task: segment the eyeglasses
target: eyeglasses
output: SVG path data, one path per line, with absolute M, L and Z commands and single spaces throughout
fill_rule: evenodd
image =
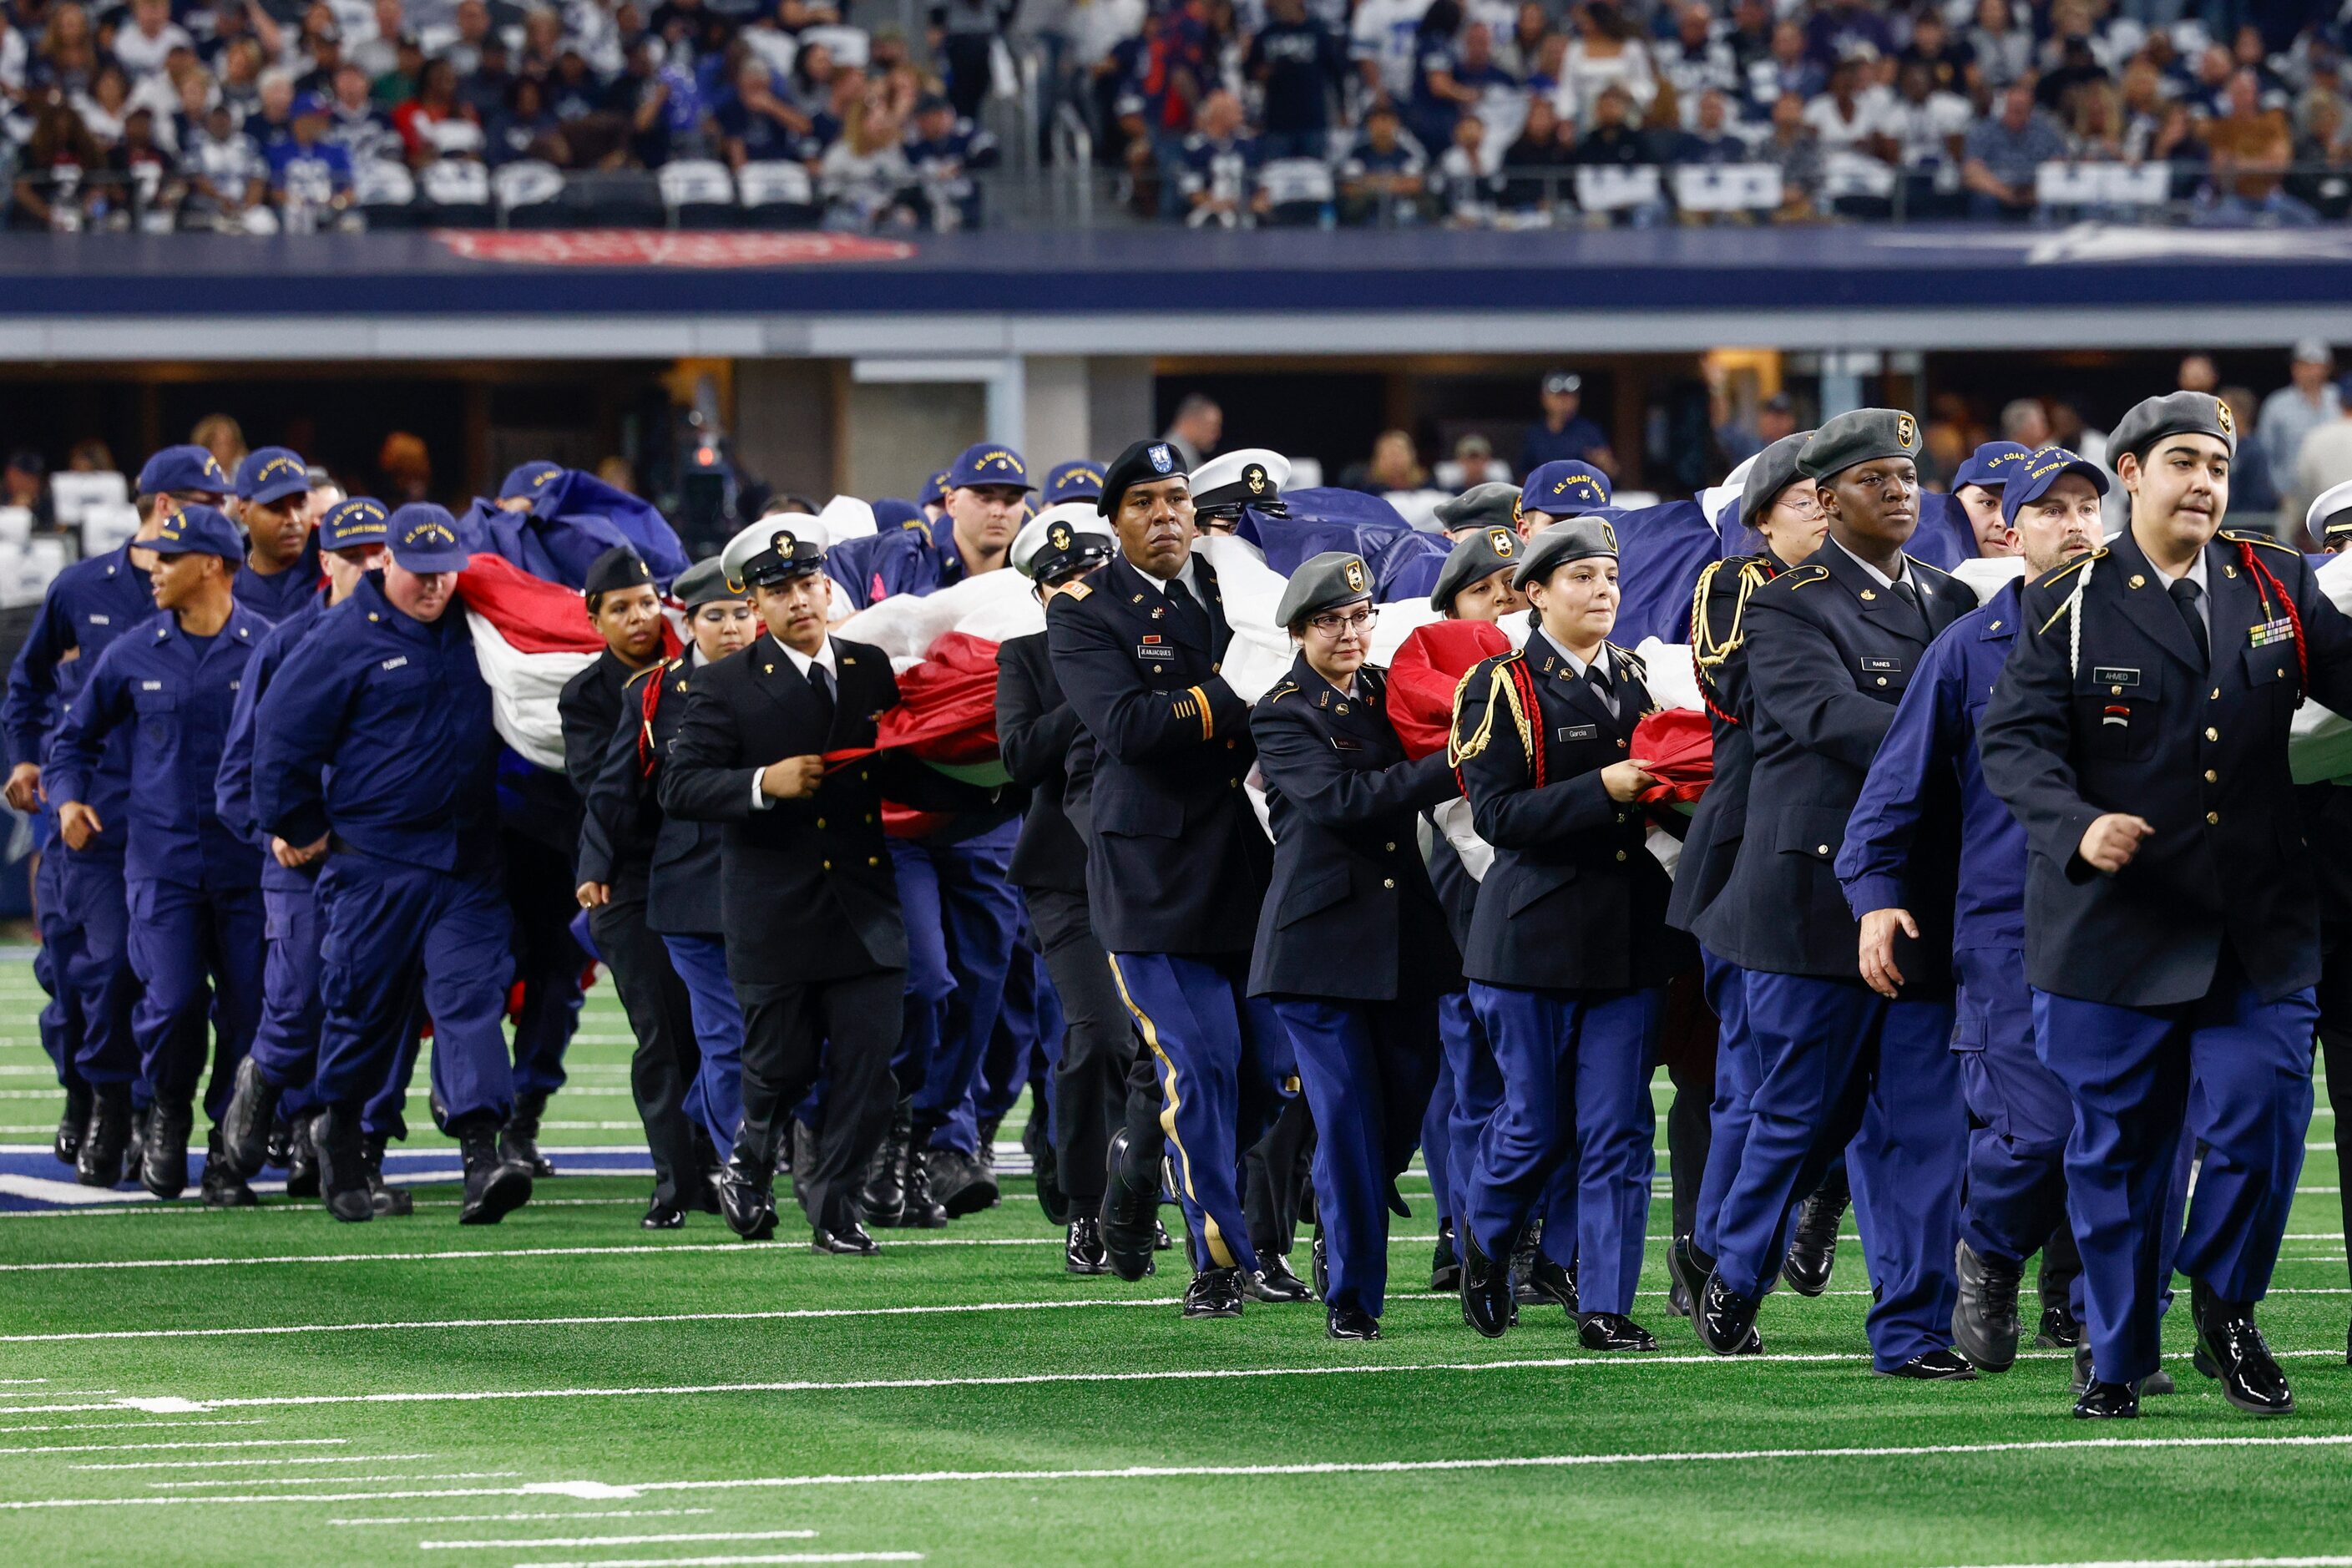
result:
M 1311 616 L 1307 623 L 1311 629 L 1327 636 L 1337 637 L 1345 633 L 1369 631 L 1377 621 L 1378 612 L 1374 607 L 1365 606 L 1347 614 L 1330 613 Z

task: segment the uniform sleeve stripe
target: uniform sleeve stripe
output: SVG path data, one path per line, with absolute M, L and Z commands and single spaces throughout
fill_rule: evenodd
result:
M 1203 741 L 1213 738 L 1213 719 L 1209 700 L 1202 688 L 1196 686 L 1188 689 L 1188 693 L 1198 701 Z

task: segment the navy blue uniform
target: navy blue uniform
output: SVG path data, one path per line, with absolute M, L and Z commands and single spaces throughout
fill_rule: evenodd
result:
M 1906 868 L 1904 906 L 1919 921 L 1923 939 L 1896 938 L 1895 963 L 1907 980 L 1899 1000 L 1881 998 L 1858 978 L 1859 930 L 1832 869 L 1861 783 L 1930 641 L 1975 604 L 1973 592 L 1937 570 L 1906 557 L 1907 596 L 1885 585 L 1832 538 L 1810 563 L 1755 589 L 1744 612 L 1755 754 L 1747 825 L 1728 884 L 1695 923 L 1708 949 L 1746 971 L 1742 991 L 1760 1070 L 1738 1171 L 1717 1215 L 1717 1269 L 1728 1290 L 1756 1300 L 1781 1265 L 1790 1205 L 1809 1194 L 1851 1142 L 1848 1168 L 1874 1291 L 1868 1324 L 1876 1368 L 1885 1373 L 1948 1344 L 1958 1205 L 1967 1142 L 1958 1069 L 1948 1048 L 1953 1021 L 1948 961 L 1958 839 L 1956 784 L 1930 794 L 1921 814 L 1943 831 L 1921 837 Z
M 2177 1265 L 2226 1302 L 2250 1304 L 2265 1294 L 2293 1199 L 2314 1099 L 2310 1073 L 2321 957 L 2318 889 L 2285 752 L 2291 715 L 2304 695 L 2340 710 L 2352 701 L 2352 625 L 2326 599 L 2303 557 L 2261 538 L 2223 533 L 2201 552 L 2210 655 L 2199 646 L 2158 572 L 2129 532 L 2025 592 L 2023 631 L 1984 716 L 1979 743 L 1986 781 L 2022 823 L 2032 851 L 2025 890 L 2026 952 L 2039 1052 L 2074 1102 L 2065 1163 L 2096 1376 L 2128 1383 L 2157 1370 L 2164 1183 L 2183 1129 L 2206 1149 Z M 2076 854 L 2089 824 L 2108 811 L 2138 815 L 2155 828 L 2120 873 L 2101 875 Z
M 1438 1072 L 1437 998 L 1461 988 L 1460 959 L 1418 847 L 1418 811 L 1459 793 L 1442 752 L 1410 762 L 1385 710 L 1385 672 L 1368 666 L 1357 672 L 1352 694 L 1340 691 L 1300 657 L 1250 714 L 1276 845 L 1273 879 L 1261 910 L 1250 993 L 1270 997 L 1289 1037 L 1318 1135 L 1311 1171 L 1329 1271 L 1326 1307 L 1381 1314 L 1387 1271 L 1387 1211 L 1403 1206 L 1393 1184 L 1408 1164 Z
M 1160 586 L 1120 556 L 1047 605 L 1048 640 L 1055 673 L 1093 743 L 1087 790 L 1089 908 L 1129 1012 L 1160 1068 L 1164 1110 L 1188 1225 L 1207 1267 L 1257 1268 L 1235 1179 L 1242 1154 L 1273 1121 L 1293 1067 L 1288 1041 L 1267 1005 L 1246 995 L 1247 960 L 1270 869 L 1271 849 L 1242 788 L 1254 755 L 1245 705 L 1219 674 L 1231 635 L 1212 567 L 1196 555 L 1189 567 L 1193 587 Z
M 1464 678 L 1450 748 L 1480 833 L 1496 853 L 1479 888 L 1464 965 L 1473 1005 L 1490 1042 L 1507 1089 L 1459 1201 L 1465 1232 L 1489 1258 L 1505 1258 L 1566 1161 L 1578 1171 L 1575 1236 L 1543 1235 L 1543 1249 L 1556 1263 L 1576 1265 L 1582 1311 L 1629 1313 L 1641 1266 L 1654 1158 L 1649 1083 L 1668 978 L 1690 958 L 1689 940 L 1664 923 L 1671 881 L 1646 847 L 1646 817 L 1638 806 L 1612 799 L 1601 779 L 1603 768 L 1627 759 L 1633 727 L 1653 704 L 1636 657 L 1606 646 L 1592 670 L 1582 672 L 1538 629 L 1523 650 L 1485 660 Z
M 203 1074 L 208 1011 L 218 1040 L 205 1108 L 215 1121 L 227 1101 L 236 1067 L 251 1045 L 262 997 L 263 923 L 258 868 L 250 847 L 217 814 L 214 784 L 245 665 L 269 626 L 261 617 L 236 605 L 220 632 L 207 638 L 186 635 L 172 614 L 152 616 L 100 654 L 57 735 L 47 784 L 58 802 L 84 800 L 113 732 L 130 731 L 131 751 L 125 861 L 130 960 L 144 991 L 131 1016 L 140 1073 L 161 1105 L 189 1105 Z M 135 1066 L 125 1055 L 83 1060 L 84 1077 L 92 1082 L 130 1082 Z
M 288 658 L 258 705 L 253 771 L 257 826 L 297 847 L 330 840 L 317 894 L 323 915 L 321 987 L 325 1005 L 315 1082 L 320 1103 L 355 1106 L 382 1086 L 402 1050 L 420 973 L 425 1005 L 435 1026 L 434 1074 L 450 1128 L 510 1114 L 513 1081 L 499 1023 L 511 969 L 509 921 L 499 884 L 492 705 L 464 617 L 454 607 L 430 625 L 404 615 L 384 595 L 382 574 L 372 572 Z
M 275 625 L 287 620 L 314 600 L 321 600 L 325 593 L 318 531 L 312 529 L 294 563 L 278 573 L 266 575 L 255 571 L 247 562 L 237 565 L 232 584 L 236 601 Z
M 64 1027 L 44 1033 L 45 1043 L 54 1041 L 61 1082 L 79 1076 L 72 1063 L 84 1054 L 115 1062 L 135 1058 L 130 1022 L 138 987 L 127 952 L 129 921 L 123 872 L 131 737 L 124 732 L 110 739 L 99 765 L 84 784 L 89 804 L 106 828 L 78 852 L 54 839 L 44 856 L 41 910 L 45 953 L 49 954 L 53 978 L 72 998 L 70 1039 Z M 68 566 L 55 578 L 9 672 L 5 709 L 0 710 L 10 764 L 46 764 L 52 735 L 97 659 L 115 638 L 155 612 L 147 574 L 130 561 L 128 545 Z M 51 795 L 46 812 L 52 819 L 58 797 Z

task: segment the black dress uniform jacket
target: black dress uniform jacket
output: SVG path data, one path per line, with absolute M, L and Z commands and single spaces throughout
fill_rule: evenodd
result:
M 1023 824 L 1009 866 L 1009 880 L 1015 886 L 1083 894 L 1086 887 L 1087 849 L 1064 807 L 1068 752 L 1082 726 L 1054 675 L 1045 632 L 1009 639 L 1000 647 L 995 723 L 1003 763 L 1014 783 L 1029 792 Z
M 2061 569 L 2026 591 L 2021 632 L 1980 724 L 1979 751 L 1987 783 L 2025 826 L 2032 847 L 2026 891 L 2028 977 L 2036 987 L 2080 999 L 2140 1007 L 2200 999 L 2210 990 L 2224 941 L 2265 1001 L 2316 983 L 2320 973 L 2319 894 L 2288 763 L 2286 740 L 2303 680 L 2283 595 L 2299 615 L 2312 700 L 2352 712 L 2352 626 L 2318 589 L 2304 557 L 2264 538 L 2226 533 L 2205 547 L 2211 662 L 2205 665 L 2160 574 L 2127 531 L 2093 556 L 2082 596 L 2078 664 L 2072 606 L 2085 564 Z M 2101 875 L 2075 854 L 2091 821 L 2109 811 L 2139 815 L 2155 828 L 2119 874 Z M 2280 586 L 2271 591 L 2246 563 L 2249 550 Z
M 1271 864 L 1271 847 L 1242 787 L 1255 756 L 1244 704 L 1220 676 L 1231 634 L 1210 564 L 1195 557 L 1196 608 L 1183 611 L 1122 557 L 1053 600 L 1047 609 L 1049 647 L 1055 674 L 1094 743 L 1089 795 L 1088 895 L 1104 946 L 1109 952 L 1212 956 L 1248 952 Z
M 736 656 L 707 667 L 689 682 L 686 712 L 660 773 L 658 795 L 665 812 L 681 818 L 722 824 L 722 901 L 730 976 L 740 988 L 785 986 L 906 967 L 907 946 L 894 871 L 879 817 L 885 779 L 892 796 L 914 806 L 968 809 L 970 794 L 941 791 L 946 778 L 917 763 L 877 756 L 843 765 L 826 775 L 814 795 L 752 809 L 753 777 L 764 766 L 783 758 L 873 746 L 878 715 L 899 700 L 887 657 L 876 647 L 835 638 L 837 700 L 828 722 L 820 695 L 771 634 Z
M 564 684 L 557 701 L 563 742 L 565 775 L 583 808 L 576 868 L 580 880 L 614 884 L 629 890 L 623 896 L 642 895 L 659 815 L 650 795 L 641 792 L 630 799 L 626 809 L 600 815 L 590 807 L 614 731 L 627 701 L 626 689 L 647 672 L 632 670 L 607 648 Z
M 1916 606 L 1883 585 L 1832 539 L 1805 564 L 1754 589 L 1744 614 L 1752 760 L 1745 826 L 1729 881 L 1695 921 L 1696 933 L 1716 955 L 1749 971 L 1858 979 L 1859 924 L 1847 904 L 1833 868 L 1860 786 L 1927 643 L 1978 602 L 1967 585 L 1913 558 L 1908 564 L 1919 598 Z M 1958 848 L 1957 831 L 1922 837 L 1906 872 L 1906 904 L 1924 933 L 1917 942 L 1898 933 L 1895 955 L 1908 984 L 1924 989 L 1948 983 Z M 1957 825 L 1959 813 L 1956 782 L 1932 783 L 1922 820 Z
M 1443 752 L 1410 762 L 1385 710 L 1385 672 L 1368 666 L 1358 671 L 1356 696 L 1344 696 L 1301 657 L 1253 709 L 1250 719 L 1275 840 L 1272 882 L 1261 912 L 1249 984 L 1251 994 L 1288 994 L 1376 1001 L 1434 997 L 1461 988 L 1459 955 L 1423 859 L 1417 834 L 1419 811 L 1460 792 Z
M 1754 589 L 1788 569 L 1767 552 L 1712 563 L 1702 572 L 1696 595 L 1693 644 L 1709 713 L 1712 740 L 1712 775 L 1685 831 L 1668 908 L 1668 923 L 1684 931 L 1695 931 L 1698 918 L 1728 882 L 1745 830 L 1754 756 L 1744 641 L 1745 604 Z
M 658 782 L 686 714 L 695 671 L 692 651 L 631 679 L 601 768 L 587 795 L 583 876 L 587 879 L 594 837 L 614 837 L 616 824 L 637 822 L 650 826 L 650 842 L 645 853 L 646 921 L 651 930 L 667 934 L 719 936 L 724 931 L 721 888 L 721 828 L 718 824 L 680 818 L 660 809 Z M 644 707 L 650 680 L 662 683 L 652 721 L 644 719 Z
M 1463 967 L 1468 979 L 1499 985 L 1560 990 L 1620 989 L 1661 984 L 1694 958 L 1688 939 L 1664 923 L 1671 880 L 1646 846 L 1646 821 L 1641 807 L 1610 798 L 1600 770 L 1629 757 L 1630 738 L 1641 716 L 1653 706 L 1636 656 L 1611 646 L 1606 652 L 1617 710 L 1538 632 L 1526 649 L 1484 660 L 1468 674 L 1458 692 L 1450 753 L 1472 806 L 1475 825 L 1496 855 L 1479 888 Z M 1514 667 L 1531 676 L 1536 705 L 1524 708 Z M 1536 785 L 1538 753 L 1545 783 Z

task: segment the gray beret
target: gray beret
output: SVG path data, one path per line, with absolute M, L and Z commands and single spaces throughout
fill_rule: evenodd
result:
M 1526 548 L 1513 529 L 1506 523 L 1488 526 L 1467 533 L 1454 542 L 1435 580 L 1430 601 L 1433 609 L 1451 615 L 1454 598 L 1463 589 L 1499 571 L 1517 566 Z M 1498 483 L 1479 488 L 1504 491 L 1506 507 L 1518 495 L 1515 487 Z
M 1816 479 L 1827 478 L 1867 461 L 1895 457 L 1916 458 L 1922 447 L 1916 419 L 1910 414 L 1892 409 L 1866 408 L 1838 415 L 1815 430 L 1801 450 L 1797 467 L 1803 475 Z
M 2180 390 L 2163 396 L 2147 398 L 2134 405 L 2116 423 L 2109 436 L 2109 451 L 2115 455 L 2128 452 L 2141 458 L 2164 437 L 2180 434 L 2202 434 L 2220 439 L 2233 456 L 2237 440 L 2234 417 L 2227 405 L 2210 394 Z
M 1360 556 L 1344 552 L 1326 552 L 1304 561 L 1291 575 L 1277 607 L 1277 623 L 1286 628 L 1295 626 L 1304 619 L 1339 606 L 1370 599 L 1374 586 L 1371 573 Z
M 695 563 L 678 575 L 673 585 L 673 592 L 689 613 L 705 604 L 745 597 L 745 591 L 730 587 L 721 561 L 716 556 Z
M 1799 471 L 1799 455 L 1814 432 L 1803 431 L 1780 437 L 1761 451 L 1751 465 L 1741 493 L 1738 516 L 1741 521 L 1753 530 L 1783 490 L 1802 477 Z
M 1496 481 L 1479 484 L 1437 505 L 1433 515 L 1441 529 L 1450 533 L 1459 530 L 1489 525 L 1516 530 L 1519 487 L 1507 482 Z
M 1514 576 L 1514 586 L 1523 588 L 1532 582 L 1540 581 L 1562 564 L 1599 555 L 1615 559 L 1619 553 L 1615 529 L 1606 518 L 1583 516 L 1548 525 L 1525 542 L 1519 567 Z

